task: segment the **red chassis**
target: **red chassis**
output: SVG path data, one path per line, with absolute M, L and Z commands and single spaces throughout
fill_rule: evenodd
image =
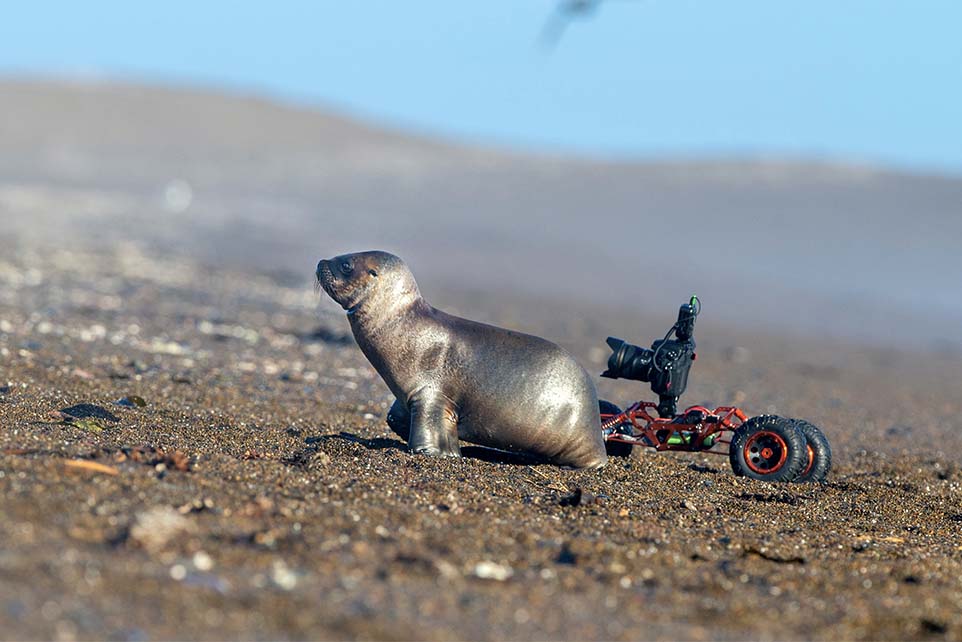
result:
M 601 414 L 601 420 L 606 442 L 650 447 L 660 451 L 670 450 L 675 451 L 704 452 L 727 456 L 728 450 L 712 450 L 718 444 L 730 444 L 732 440 L 719 438 L 726 432 L 733 432 L 748 419 L 740 408 L 728 406 L 721 406 L 712 411 L 699 405 L 690 407 L 672 419 L 656 417 L 657 404 L 640 400 L 619 414 Z

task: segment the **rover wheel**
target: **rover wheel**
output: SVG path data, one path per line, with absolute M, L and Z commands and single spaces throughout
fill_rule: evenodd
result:
M 806 438 L 792 420 L 772 415 L 764 415 L 749 419 L 736 430 L 731 442 L 729 456 L 733 472 L 737 475 L 765 481 L 780 481 L 789 482 L 795 480 L 806 467 L 808 459 Z
M 605 440 L 605 446 L 608 456 L 613 457 L 626 457 L 630 456 L 632 449 L 632 445 L 627 443 L 610 441 Z M 599 410 L 602 415 L 619 415 L 622 411 L 618 406 L 605 400 L 599 400 Z M 609 429 L 613 433 L 632 435 L 633 430 L 632 424 L 626 422 L 622 422 Z M 602 418 L 603 423 L 606 418 Z
M 802 471 L 794 481 L 799 482 L 810 482 L 815 483 L 824 481 L 831 467 L 832 461 L 832 451 L 828 440 L 818 427 L 804 420 L 796 419 L 794 423 L 798 430 L 802 432 L 806 440 L 807 459 L 806 464 Z

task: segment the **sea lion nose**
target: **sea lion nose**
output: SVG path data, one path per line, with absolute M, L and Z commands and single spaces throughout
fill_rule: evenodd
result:
M 316 269 L 315 274 L 318 279 L 320 279 L 322 271 L 324 267 L 327 262 L 328 261 L 323 259 L 318 262 Z

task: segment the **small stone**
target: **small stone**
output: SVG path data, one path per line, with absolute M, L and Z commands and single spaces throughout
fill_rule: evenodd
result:
M 183 472 L 191 470 L 189 458 L 182 451 L 176 450 L 171 453 L 164 453 L 164 459 L 163 464 L 168 468 Z
M 197 498 L 179 507 L 178 512 L 182 514 L 186 514 L 194 512 L 198 512 L 211 509 L 214 505 L 213 500 L 205 497 L 204 499 Z
M 210 555 L 203 551 L 197 551 L 192 558 L 192 563 L 197 570 L 204 572 L 210 571 L 213 567 L 213 560 Z
M 473 569 L 473 574 L 477 577 L 483 579 L 488 579 L 496 581 L 505 581 L 513 575 L 513 569 L 508 566 L 499 564 L 492 561 L 483 561 L 476 564 Z
M 354 555 L 359 558 L 367 556 L 370 552 L 370 548 L 365 542 L 361 541 L 355 541 L 351 546 L 351 550 Z
M 130 530 L 130 537 L 151 552 L 157 552 L 161 550 L 172 540 L 185 533 L 191 532 L 194 528 L 193 523 L 175 510 L 168 507 L 158 506 L 138 513 Z
M 283 560 L 278 560 L 273 563 L 271 574 L 271 580 L 280 588 L 287 591 L 293 590 L 296 587 L 298 580 L 296 573 L 289 568 Z
M 176 581 L 180 581 L 186 578 L 187 570 L 182 564 L 176 564 L 171 567 L 170 572 L 170 577 Z
M 565 543 L 562 547 L 555 561 L 559 564 L 572 565 L 576 565 L 578 561 L 577 553 L 573 551 L 568 543 Z
M 97 433 L 101 433 L 104 431 L 104 427 L 94 419 L 78 419 L 71 422 L 74 426 L 87 431 Z
M 435 563 L 436 568 L 441 576 L 447 579 L 454 579 L 461 576 L 460 571 L 452 564 L 444 560 L 437 560 Z
M 559 500 L 559 505 L 575 507 L 584 504 L 600 504 L 604 502 L 602 497 L 583 490 L 577 487 L 572 493 L 562 496 Z
M 693 511 L 697 511 L 698 510 L 695 504 L 689 500 L 688 501 L 687 499 L 683 501 L 682 506 L 686 509 Z

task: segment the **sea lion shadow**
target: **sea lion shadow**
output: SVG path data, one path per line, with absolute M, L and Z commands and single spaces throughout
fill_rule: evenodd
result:
M 464 458 L 500 464 L 522 466 L 544 463 L 540 458 L 520 453 L 507 452 L 482 446 L 473 445 L 460 447 L 461 456 Z M 319 441 L 323 439 L 340 439 L 359 444 L 370 450 L 396 449 L 408 453 L 407 443 L 399 439 L 391 438 L 364 438 L 342 430 L 339 434 L 325 435 L 321 437 L 314 438 L 313 441 Z
M 526 454 L 509 452 L 481 446 L 472 445 L 460 448 L 462 457 L 472 459 L 493 463 L 518 466 L 529 466 L 533 464 L 541 464 L 546 463 L 544 459 Z

